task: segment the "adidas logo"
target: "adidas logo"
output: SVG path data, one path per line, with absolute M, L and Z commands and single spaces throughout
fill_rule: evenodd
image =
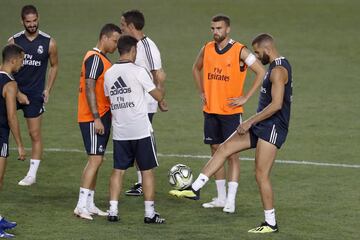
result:
M 111 96 L 120 94 L 131 93 L 131 88 L 127 87 L 127 86 L 121 77 L 119 77 L 114 83 L 112 87 L 111 86 L 110 94 Z

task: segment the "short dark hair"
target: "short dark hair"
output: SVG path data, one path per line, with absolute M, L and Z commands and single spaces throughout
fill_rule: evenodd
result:
M 2 59 L 3 63 L 7 62 L 16 57 L 17 57 L 21 56 L 22 52 L 23 54 L 24 52 L 23 48 L 16 44 L 10 44 L 6 46 L 5 46 L 2 51 Z
M 101 28 L 101 30 L 99 36 L 99 40 L 101 39 L 103 35 L 107 35 L 105 36 L 110 37 L 113 32 L 119 32 L 117 33 L 121 34 L 121 30 L 117 25 L 110 23 L 106 24 Z
M 125 36 L 121 36 L 119 40 L 117 45 L 118 51 L 120 55 L 130 52 L 132 47 L 134 47 L 136 48 L 138 40 L 137 39 L 133 37 L 128 35 L 123 35 Z
M 274 42 L 274 39 L 270 34 L 266 33 L 262 33 L 258 35 L 252 40 L 252 45 L 264 43 L 262 42 Z
M 38 12 L 35 6 L 33 5 L 27 5 L 23 6 L 23 7 L 21 11 L 21 16 L 24 21 L 25 16 L 29 14 L 36 14 L 34 15 L 38 16 Z
M 224 21 L 227 26 L 230 26 L 230 18 L 227 16 L 223 14 L 218 14 L 212 17 L 212 22 L 215 22 Z
M 145 25 L 145 19 L 143 13 L 138 10 L 134 9 L 136 10 L 130 10 L 123 13 L 122 16 L 124 17 L 125 21 L 127 24 L 128 25 L 132 23 L 134 26 L 136 30 L 142 30 Z

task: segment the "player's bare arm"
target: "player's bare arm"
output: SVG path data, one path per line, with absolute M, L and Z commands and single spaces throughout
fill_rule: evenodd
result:
M 50 39 L 49 50 L 49 58 L 50 66 L 48 74 L 48 78 L 46 86 L 43 93 L 44 97 L 44 102 L 47 103 L 49 99 L 49 96 L 53 87 L 57 75 L 58 69 L 58 54 L 56 42 L 53 38 Z
M 194 80 L 200 96 L 203 104 L 205 105 L 206 103 L 206 99 L 204 94 L 203 79 L 202 72 L 203 66 L 204 48 L 205 47 L 202 47 L 193 65 L 192 72 Z
M 271 93 L 272 99 L 271 103 L 260 112 L 254 115 L 247 120 L 240 124 L 238 128 L 237 127 L 237 132 L 242 135 L 246 133 L 250 128 L 254 124 L 270 117 L 282 108 L 285 89 L 285 85 L 288 80 L 287 70 L 283 66 L 278 66 L 273 69 L 271 73 L 270 80 L 272 83 L 272 89 Z
M 18 89 L 17 92 L 17 93 L 16 97 L 18 102 L 23 105 L 27 105 L 31 103 L 30 102 L 27 96 Z M 8 44 L 14 44 L 15 42 L 14 43 L 14 38 L 12 37 L 8 39 Z
M 94 123 L 95 131 L 96 133 L 101 135 L 104 134 L 104 126 L 100 118 L 100 115 L 99 115 L 97 106 L 95 88 L 96 84 L 96 80 L 92 79 L 87 79 L 85 80 L 86 84 L 86 96 L 88 104 L 89 107 L 93 115 L 94 119 Z
M 156 83 L 158 88 L 160 88 L 165 89 L 164 84 L 164 83 L 166 79 L 166 74 L 164 70 L 162 69 L 157 69 L 159 70 L 155 70 L 151 71 L 153 78 L 155 82 Z M 167 103 L 164 98 L 163 100 L 158 102 L 158 106 L 161 111 L 164 112 L 168 111 L 168 107 Z M 165 92 L 164 93 L 165 95 Z
M 3 93 L 2 94 L 5 99 L 6 103 L 7 115 L 9 126 L 14 137 L 16 143 L 18 147 L 18 155 L 19 153 L 18 159 L 23 161 L 24 159 L 25 161 L 25 151 L 20 132 L 20 129 L 17 116 L 16 109 L 16 97 L 18 89 L 17 88 L 17 82 L 13 81 L 6 84 L 3 89 Z
M 158 102 L 163 100 L 165 93 L 164 89 L 163 89 L 156 87 L 156 88 L 149 92 L 149 93 L 154 99 L 158 101 Z
M 250 62 L 251 63 L 249 67 L 255 74 L 255 78 L 251 87 L 245 95 L 234 98 L 229 98 L 229 106 L 234 107 L 236 107 L 244 105 L 256 91 L 260 86 L 264 77 L 266 72 L 264 68 L 258 59 L 256 59 L 254 55 L 246 48 L 244 47 L 241 51 L 240 57 L 243 62 Z M 251 60 L 252 57 L 255 60 Z

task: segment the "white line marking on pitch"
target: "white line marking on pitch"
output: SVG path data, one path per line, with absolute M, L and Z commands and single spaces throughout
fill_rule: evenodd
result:
M 305 165 L 310 165 L 321 166 L 332 167 L 353 168 L 360 168 L 360 165 L 347 164 L 331 163 L 324 163 L 311 161 L 307 161 L 285 160 L 276 160 L 276 163 L 290 164 Z M 159 158 L 160 157 L 169 157 L 188 158 L 210 159 L 210 156 L 204 155 L 178 154 L 166 154 L 158 153 Z M 47 152 L 70 152 L 81 153 L 85 153 L 85 151 L 84 150 L 76 149 L 72 149 L 52 148 L 45 148 L 44 151 Z M 240 159 L 246 161 L 254 161 L 254 158 L 241 157 Z M 105 152 L 108 154 L 112 154 L 114 152 L 110 151 Z M 11 150 L 18 150 L 15 148 L 11 148 Z M 28 148 L 27 148 L 26 150 L 32 150 Z

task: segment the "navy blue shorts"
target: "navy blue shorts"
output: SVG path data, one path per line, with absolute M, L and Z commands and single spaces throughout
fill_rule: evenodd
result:
M 0 130 L 0 157 L 7 158 L 9 155 L 9 148 L 8 150 L 9 142 L 9 138 L 10 130 L 9 128 L 1 127 Z
M 241 122 L 242 121 L 241 114 L 223 115 L 215 114 L 211 114 L 204 112 L 204 143 L 207 144 L 220 144 L 224 142 L 237 128 Z
M 287 136 L 288 131 L 276 126 L 276 124 L 270 125 L 271 126 L 264 125 L 260 123 L 253 126 L 249 129 L 250 137 L 251 148 L 256 148 L 257 143 L 259 138 L 270 143 L 274 145 L 279 149 L 280 149 L 282 145 L 285 141 Z
M 101 120 L 104 126 L 105 131 L 103 135 L 96 134 L 95 131 L 94 121 L 88 122 L 80 122 L 79 124 L 82 135 L 85 148 L 88 155 L 104 155 L 106 149 L 110 134 L 111 124 L 111 113 L 109 110 L 106 114 L 101 117 Z
M 17 109 L 21 109 L 23 112 L 25 118 L 35 118 L 39 116 L 45 112 L 44 100 L 43 96 L 39 95 L 37 96 L 27 95 L 28 98 L 30 102 L 30 104 L 26 105 L 17 103 Z
M 136 158 L 137 165 L 140 171 L 143 171 L 153 169 L 159 165 L 157 159 L 155 144 L 155 139 L 152 136 L 137 140 L 113 140 L 113 144 L 114 152 L 113 156 L 114 160 L 114 169 L 118 169 L 125 170 L 130 167 L 134 166 L 134 162 Z

